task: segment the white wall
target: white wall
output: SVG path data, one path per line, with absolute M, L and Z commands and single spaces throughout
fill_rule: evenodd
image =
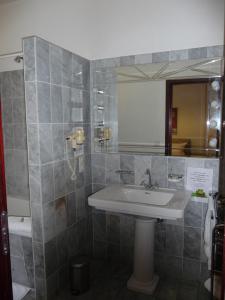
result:
M 11 3 L 0 5 L 0 54 L 2 54 L 10 52 L 21 51 L 22 47 L 21 38 L 31 35 L 37 35 L 46 39 L 76 53 L 86 57 L 91 57 L 90 36 L 90 32 L 93 27 L 92 17 L 93 13 L 93 0 L 19 0 Z
M 119 143 L 123 142 L 130 143 L 142 143 L 165 144 L 165 81 L 150 81 L 146 82 L 117 84 L 118 106 L 118 129 Z
M 162 51 L 223 44 L 224 0 L 135 0 L 30 0 L 20 0 L 0 6 L 0 54 L 21 50 L 21 37 L 29 35 L 38 35 L 76 53 L 91 59 Z
M 22 59 L 20 63 L 15 62 L 14 57 L 5 58 L 4 56 L 4 58 L 0 58 L 0 74 L 1 72 L 17 70 L 23 69 L 23 62 Z
M 113 57 L 125 55 L 147 53 L 169 50 L 174 50 L 214 45 L 223 44 L 224 12 L 224 0 L 131 0 L 97 0 L 99 8 L 98 17 L 99 22 L 97 24 L 98 40 L 94 42 L 93 57 Z

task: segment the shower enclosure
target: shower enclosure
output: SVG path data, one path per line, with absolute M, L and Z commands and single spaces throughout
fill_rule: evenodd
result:
M 69 283 L 69 266 L 71 258 L 77 255 L 89 255 L 92 249 L 91 230 L 90 225 L 92 216 L 87 204 L 87 198 L 92 191 L 91 154 L 90 90 L 90 62 L 84 58 L 38 37 L 33 36 L 23 39 L 23 59 L 12 55 L 0 59 L 0 92 L 2 103 L 2 115 L 7 199 L 11 269 L 14 290 L 19 287 L 23 294 L 27 293 L 31 299 L 56 299 L 56 295 Z M 72 139 L 76 151 L 72 151 L 71 142 L 68 138 Z M 9 300 L 9 296 L 0 298 Z M 76 148 L 74 143 L 76 137 Z
M 12 54 L 4 56 L 0 56 L 0 87 L 1 109 L 1 168 L 2 174 L 1 178 L 2 182 L 1 195 L 2 206 L 1 223 L 2 236 L 2 255 L 7 258 L 7 262 L 11 261 L 11 275 L 13 283 L 13 289 L 17 296 L 22 295 L 17 299 L 22 299 L 30 290 L 34 288 L 33 281 L 33 263 L 32 242 L 30 212 L 30 204 L 28 172 L 28 160 L 26 119 L 23 59 L 22 55 Z M 3 291 L 8 291 L 8 298 L 4 295 L 1 299 L 10 299 L 11 284 L 10 273 L 7 280 L 8 289 L 4 288 Z

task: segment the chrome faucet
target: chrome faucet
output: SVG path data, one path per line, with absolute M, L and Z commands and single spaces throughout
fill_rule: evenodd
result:
M 142 184 L 145 188 L 146 189 L 152 189 L 154 188 L 154 184 L 153 186 L 151 178 L 151 173 L 149 168 L 147 168 L 145 174 L 148 175 L 148 182 L 147 184 L 145 180 L 144 179 L 141 183 L 141 186 Z

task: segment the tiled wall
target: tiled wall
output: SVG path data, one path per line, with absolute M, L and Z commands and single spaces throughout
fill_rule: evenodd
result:
M 103 59 L 95 60 L 91 62 L 95 68 L 109 67 L 113 67 L 126 66 L 138 64 L 155 63 L 166 62 L 170 61 L 171 62 L 192 59 L 210 58 L 219 57 L 223 57 L 223 45 L 215 45 L 215 46 L 196 48 L 187 49 L 181 50 L 176 50 L 161 52 L 145 54 L 132 55 L 128 56 L 118 57 Z
M 54 299 L 57 292 L 60 288 L 68 283 L 68 269 L 69 259 L 76 254 L 88 252 L 90 248 L 88 234 L 89 228 L 88 211 L 86 203 L 87 195 L 91 194 L 90 141 L 89 92 L 89 61 L 37 37 L 32 37 L 24 40 L 25 96 L 26 101 L 28 136 L 28 156 L 31 203 L 35 273 L 35 283 L 37 294 L 37 299 Z M 77 179 L 72 182 L 67 160 L 68 155 L 73 165 L 74 157 L 71 148 L 66 151 L 66 137 L 78 127 L 84 127 L 86 139 L 81 149 L 75 153 L 76 171 Z
M 202 237 L 204 225 L 204 219 L 207 206 L 204 204 L 194 202 L 190 202 L 185 210 L 184 219 L 175 221 L 165 220 L 156 224 L 155 237 L 155 267 L 156 271 L 161 277 L 168 276 L 172 276 L 176 278 L 182 276 L 186 279 L 198 280 L 203 279 L 208 276 L 206 261 L 203 248 L 203 241 Z M 143 180 L 148 180 L 145 174 L 146 168 L 151 168 L 152 182 L 157 184 L 161 187 L 167 188 L 185 189 L 187 167 L 212 168 L 214 173 L 213 188 L 215 192 L 218 187 L 218 173 L 219 159 L 184 158 L 152 156 L 117 154 L 109 154 L 97 153 L 92 155 L 93 190 L 96 191 L 108 184 L 121 183 L 140 185 Z M 132 263 L 134 239 L 134 231 L 135 219 L 131 216 L 120 214 L 106 213 L 97 210 L 93 210 L 93 253 L 96 258 L 105 258 L 123 262 L 132 267 Z M 168 182 L 168 174 L 171 172 L 177 174 L 184 175 L 184 179 L 179 184 Z M 120 175 L 114 172 L 119 169 L 131 170 L 135 174 L 127 175 Z
M 93 73 L 89 76 L 89 61 L 36 37 L 31 37 L 24 40 L 25 86 L 25 97 L 27 116 L 28 148 L 28 161 L 33 237 L 32 243 L 34 254 L 34 283 L 37 299 L 54 299 L 57 292 L 61 287 L 68 283 L 68 265 L 70 257 L 79 253 L 88 253 L 91 249 L 91 229 L 87 204 L 87 197 L 91 192 L 93 186 L 94 192 L 109 183 L 141 183 L 146 165 L 151 167 L 153 178 L 161 186 L 173 187 L 167 180 L 168 169 L 172 166 L 174 171 L 185 174 L 186 166 L 191 165 L 209 167 L 213 166 L 217 175 L 218 164 L 216 160 L 168 158 L 164 157 L 151 157 L 111 154 L 93 153 L 91 162 L 91 133 L 90 110 L 90 92 L 92 96 L 91 106 L 93 102 Z M 185 270 L 185 264 L 189 258 L 195 267 L 199 267 L 199 277 L 202 267 L 199 247 L 192 255 L 188 242 L 198 240 L 202 225 L 203 205 L 197 209 L 202 212 L 196 217 L 201 219 L 196 223 L 187 219 L 195 220 L 193 208 L 188 208 L 185 214 L 186 221 L 158 224 L 156 232 L 156 254 L 163 251 L 165 257 L 170 256 L 170 262 L 176 271 L 177 266 Z M 133 217 L 93 212 L 94 247 L 95 257 L 127 260 L 131 262 L 132 258 L 134 221 Z M 107 66 L 126 65 L 137 63 L 142 63 L 167 59 L 173 60 L 188 57 L 198 58 L 203 55 L 209 57 L 221 52 L 221 48 L 210 47 L 205 50 L 168 52 L 155 55 L 143 55 L 93 62 L 92 71 L 102 63 Z M 77 127 L 84 127 L 86 138 L 84 146 L 74 155 L 77 163 L 80 156 L 83 160 L 78 162 L 76 168 L 77 178 L 75 182 L 71 181 L 67 160 L 65 137 Z M 173 238 L 181 240 L 181 250 L 174 256 L 170 247 Z M 114 171 L 119 168 L 135 170 L 134 175 L 126 175 L 118 176 Z M 166 230 L 166 243 L 162 245 L 160 238 Z M 159 261 L 156 266 L 161 273 L 166 272 Z M 69 151 L 70 161 L 74 161 L 72 151 Z M 114 122 L 113 114 L 109 118 L 110 122 Z M 185 187 L 183 181 L 178 187 Z M 216 178 L 213 187 L 217 188 Z M 92 80 L 90 90 L 89 79 Z M 160 250 L 165 246 L 166 251 Z
M 32 290 L 34 287 L 34 279 L 33 260 L 32 245 L 32 241 L 31 237 L 27 237 L 14 234 L 10 234 L 10 252 L 11 262 L 12 280 L 17 283 L 31 288 Z
M 24 83 L 23 70 L 17 70 L 15 71 L 11 71 L 0 73 L 0 96 L 2 101 L 3 115 L 4 150 L 5 154 L 6 180 L 8 195 L 18 198 L 24 199 L 29 201 L 28 173 L 27 150 L 27 142 L 26 127 L 25 110 L 24 87 Z
M 154 183 L 157 183 L 161 187 L 185 189 L 186 171 L 188 166 L 206 168 L 212 168 L 214 172 L 213 189 L 216 192 L 218 188 L 218 171 L 219 159 L 186 158 L 155 156 L 131 155 L 113 153 L 96 153 L 96 151 L 103 152 L 106 150 L 115 152 L 113 145 L 107 149 L 96 146 L 94 142 L 96 122 L 96 105 L 102 101 L 103 95 L 97 93 L 96 90 L 105 90 L 104 98 L 108 97 L 114 100 L 113 103 L 116 103 L 114 90 L 115 82 L 113 75 L 114 67 L 151 63 L 171 62 L 184 60 L 219 57 L 223 57 L 223 46 L 208 47 L 156 53 L 106 59 L 97 60 L 91 62 L 91 87 L 92 129 L 92 174 L 93 192 L 97 191 L 108 184 L 117 183 L 134 184 L 139 185 L 142 181 L 147 179 L 144 174 L 147 167 L 151 169 L 152 178 Z M 155 268 L 161 277 L 166 276 L 183 277 L 189 279 L 196 279 L 201 280 L 208 276 L 206 261 L 204 254 L 202 237 L 206 208 L 205 204 L 190 202 L 185 211 L 184 219 L 177 221 L 165 221 L 156 224 L 155 237 Z M 134 240 L 134 228 L 135 222 L 134 217 L 121 214 L 105 213 L 101 211 L 93 210 L 93 252 L 95 257 L 111 259 L 117 261 L 127 262 L 130 267 L 132 267 L 133 250 Z M 178 184 L 172 183 L 168 181 L 168 173 L 172 173 L 184 175 L 184 179 Z M 134 174 L 118 174 L 114 172 L 119 169 L 134 171 Z

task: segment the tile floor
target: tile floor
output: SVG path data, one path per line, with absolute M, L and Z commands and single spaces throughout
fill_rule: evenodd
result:
M 154 295 L 150 296 L 130 291 L 126 288 L 126 283 L 132 271 L 126 267 L 122 267 L 116 264 L 112 265 L 107 263 L 99 262 L 94 261 L 91 265 L 91 287 L 89 291 L 79 296 L 74 296 L 70 294 L 69 288 L 59 294 L 57 300 L 125 300 L 129 299 L 130 300 L 210 300 L 210 295 L 199 282 L 181 281 L 171 281 L 167 279 L 161 279 L 156 290 Z

